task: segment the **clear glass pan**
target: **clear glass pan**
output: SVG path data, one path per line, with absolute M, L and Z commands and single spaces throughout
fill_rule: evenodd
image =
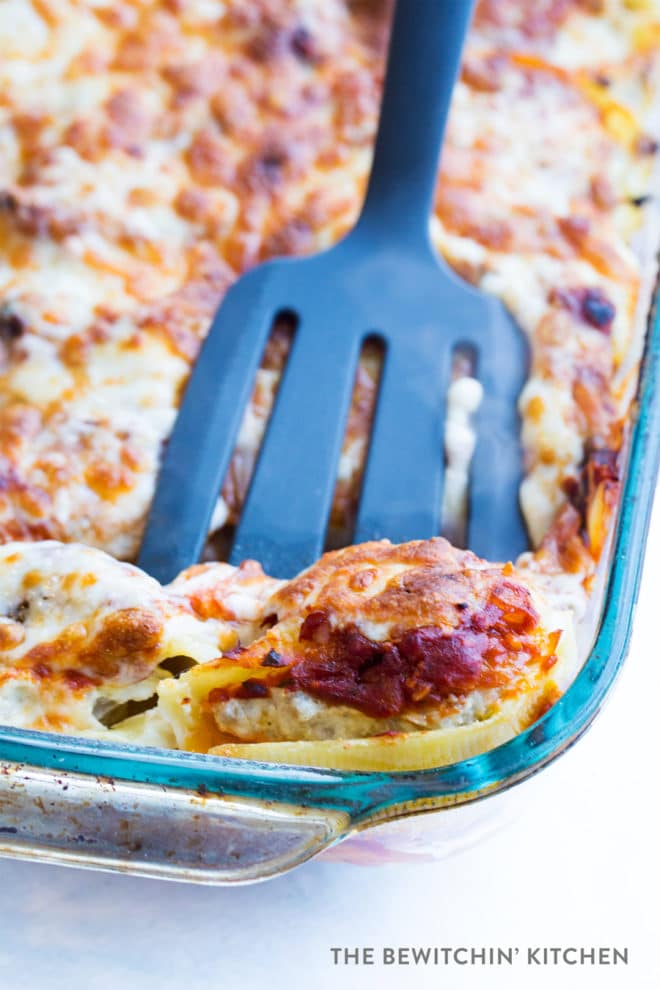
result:
M 411 773 L 349 773 L 225 760 L 216 757 L 111 744 L 12 728 L 0 729 L 0 854 L 207 883 L 249 882 L 282 873 L 366 827 L 436 810 L 441 849 L 450 850 L 469 832 L 479 831 L 502 801 L 493 797 L 540 770 L 575 742 L 596 716 L 623 662 L 629 641 L 660 454 L 660 396 L 657 389 L 660 358 L 660 320 L 655 316 L 647 334 L 634 423 L 599 631 L 586 663 L 568 691 L 539 722 L 509 742 L 485 754 L 445 768 Z M 489 801 L 475 807 L 474 802 L 488 795 Z

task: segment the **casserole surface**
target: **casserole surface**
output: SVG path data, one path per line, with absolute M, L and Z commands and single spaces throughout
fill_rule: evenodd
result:
M 203 663 L 259 635 L 280 586 L 251 565 L 237 574 L 223 564 L 193 569 L 166 590 L 79 542 L 129 560 L 134 555 L 153 485 L 161 445 L 171 427 L 181 386 L 221 292 L 242 269 L 271 254 L 314 250 L 336 240 L 354 220 L 368 168 L 386 37 L 387 12 L 381 4 L 82 4 L 24 2 L 11 7 L 29 25 L 22 50 L 14 37 L 6 41 L 2 138 L 6 146 L 1 205 L 4 364 L 0 434 L 4 471 L 0 507 L 4 539 L 35 542 L 3 547 L 5 589 L 3 720 L 23 727 L 98 733 L 168 746 L 185 742 L 148 707 L 157 692 L 169 699 L 198 675 L 160 666 L 178 656 Z M 638 238 L 656 147 L 647 115 L 657 77 L 657 12 L 651 4 L 550 4 L 539 1 L 523 23 L 509 2 L 480 4 L 456 95 L 433 225 L 435 242 L 462 275 L 503 297 L 530 338 L 534 364 L 520 403 L 528 471 L 521 497 L 536 552 L 520 561 L 515 580 L 562 608 L 569 599 L 579 616 L 607 538 L 619 492 L 621 450 L 629 416 L 652 268 Z M 268 350 L 214 523 L 235 521 L 285 355 L 287 336 L 279 327 Z M 377 361 L 368 354 L 358 379 L 336 499 L 336 524 L 345 526 L 357 489 L 377 380 Z M 61 614 L 32 602 L 53 581 Z M 547 626 L 549 635 L 568 623 L 564 618 Z M 38 618 L 47 612 L 54 634 Z

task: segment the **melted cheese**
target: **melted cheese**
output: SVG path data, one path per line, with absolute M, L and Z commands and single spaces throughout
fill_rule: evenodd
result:
M 188 4 L 169 0 L 5 0 L 0 17 L 0 540 L 0 722 L 104 735 L 207 749 L 219 728 L 195 716 L 182 686 L 209 673 L 174 676 L 160 664 L 179 654 L 205 665 L 220 653 L 259 637 L 281 589 L 252 564 L 237 571 L 219 563 L 192 569 L 166 589 L 117 559 L 135 558 L 162 450 L 173 424 L 180 395 L 215 308 L 231 282 L 247 268 L 270 255 L 305 253 L 330 245 L 348 230 L 357 215 L 369 168 L 387 37 L 387 4 L 349 4 L 341 0 L 197 0 Z M 522 558 L 518 579 L 580 609 L 617 503 L 615 459 L 633 392 L 654 251 L 641 247 L 641 200 L 651 189 L 660 77 L 660 4 L 649 0 L 606 0 L 601 4 L 480 0 L 454 99 L 431 230 L 435 244 L 461 275 L 503 299 L 530 340 L 533 368 L 520 400 L 526 467 L 521 499 L 536 551 Z M 236 522 L 287 353 L 275 338 L 258 376 L 212 527 Z M 356 382 L 331 521 L 340 534 L 350 530 L 377 390 L 378 357 L 367 349 Z M 457 516 L 463 510 L 477 385 L 453 383 L 446 437 L 446 509 Z M 277 704 L 281 724 L 330 724 L 328 711 L 302 693 Z M 158 707 L 132 714 L 110 730 L 99 718 L 123 705 L 151 703 L 158 694 Z M 362 634 L 381 641 L 393 620 L 382 614 L 361 619 Z M 374 590 L 386 588 L 404 566 L 391 559 L 374 577 Z M 478 721 L 485 701 L 475 694 L 465 700 L 466 718 Z M 357 717 L 352 709 L 323 732 L 346 733 Z
M 347 229 L 358 211 L 375 124 L 387 21 L 374 7 L 351 11 L 339 0 L 275 6 L 261 1 L 173 5 L 168 3 L 75 4 L 66 0 L 11 0 L 0 21 L 13 27 L 0 37 L 0 81 L 7 96 L 0 109 L 4 191 L 0 219 L 7 245 L 0 262 L 3 309 L 23 331 L 7 342 L 0 397 L 13 434 L 0 445 L 16 480 L 0 501 L 0 524 L 6 537 L 81 540 L 129 560 L 136 552 L 164 439 L 171 429 L 183 383 L 216 303 L 236 274 L 262 256 L 324 247 Z M 438 247 L 466 276 L 503 298 L 532 340 L 534 367 L 530 389 L 555 391 L 563 429 L 523 416 L 529 479 L 522 500 L 535 544 L 543 538 L 561 501 L 562 481 L 578 473 L 592 425 L 584 422 L 571 391 L 574 374 L 597 363 L 611 379 L 628 348 L 640 269 L 628 246 L 640 212 L 624 202 L 647 188 L 650 158 L 634 145 L 646 123 L 657 66 L 648 38 L 657 30 L 657 7 L 613 2 L 591 14 L 579 4 L 551 8 L 539 1 L 525 24 L 509 0 L 484 0 L 479 9 L 452 109 L 433 233 Z M 261 371 L 239 438 L 236 459 L 212 524 L 236 521 L 282 366 Z M 609 334 L 597 334 L 574 314 L 565 333 L 548 334 L 552 290 L 583 285 L 602 288 L 617 311 Z M 356 425 L 343 450 L 333 523 L 343 531 L 355 507 L 370 418 L 359 389 L 353 402 Z M 450 421 L 447 448 L 455 511 L 464 500 L 465 464 L 453 461 Z M 42 416 L 37 445 L 17 425 L 16 409 L 27 404 Z M 579 353 L 556 367 L 568 333 L 579 342 Z M 567 231 L 561 224 L 578 216 L 590 229 Z M 80 438 L 91 429 L 100 441 L 87 446 Z M 49 467 L 59 451 L 68 470 Z
M 127 703 L 153 700 L 160 681 L 172 675 L 161 663 L 182 656 L 203 664 L 236 645 L 240 637 L 254 635 L 253 627 L 260 619 L 262 601 L 281 584 L 265 577 L 256 564 L 237 569 L 222 564 L 191 569 L 166 589 L 132 565 L 119 562 L 95 548 L 51 541 L 36 543 L 9 543 L 0 547 L 0 718 L 9 724 L 60 731 L 106 733 L 101 717 Z
M 279 760 L 280 744 L 379 737 L 390 734 L 462 730 L 468 756 L 494 744 L 486 726 L 499 726 L 504 712 L 512 733 L 525 727 L 546 701 L 562 692 L 575 674 L 578 659 L 570 613 L 551 609 L 538 587 L 509 567 L 494 567 L 440 539 L 394 546 L 385 541 L 340 550 L 328 555 L 273 594 L 266 606 L 274 622 L 245 648 L 159 685 L 160 708 L 182 748 L 217 745 L 216 753 L 250 758 L 251 746 L 257 746 L 257 758 Z M 452 655 L 453 676 L 462 665 L 468 688 L 456 680 L 438 696 L 431 682 L 447 670 L 434 652 L 436 646 Z M 489 661 L 470 656 L 470 638 L 477 629 L 489 638 Z M 342 664 L 356 676 L 355 695 L 343 680 Z M 326 765 L 321 745 L 311 762 Z M 284 749 L 285 758 L 295 761 L 295 744 Z M 500 660 L 494 660 L 498 641 L 504 649 Z

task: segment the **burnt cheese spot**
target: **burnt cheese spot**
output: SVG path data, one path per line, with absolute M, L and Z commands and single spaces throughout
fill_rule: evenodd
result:
M 586 291 L 582 306 L 582 314 L 586 322 L 595 328 L 601 330 L 609 330 L 613 321 L 616 311 L 614 306 L 600 289 L 590 289 Z
M 283 660 L 282 655 L 275 650 L 271 649 L 261 662 L 261 666 L 268 667 L 278 667 L 286 665 L 286 661 Z
M 7 611 L 7 618 L 11 619 L 11 620 L 22 624 L 26 622 L 30 606 L 28 599 L 23 599 Z
M 237 690 L 234 696 L 243 699 L 265 698 L 269 696 L 270 692 L 268 685 L 257 679 L 246 679 Z
M 305 26 L 298 26 L 292 33 L 290 39 L 290 46 L 293 53 L 303 61 L 313 64 L 317 63 L 320 58 L 319 50 L 314 36 Z
M 0 310 L 0 340 L 7 344 L 10 344 L 21 336 L 25 329 L 25 325 L 22 319 L 15 313 L 3 306 Z
M 616 314 L 616 307 L 600 287 L 573 287 L 552 290 L 549 296 L 549 301 L 567 310 L 593 328 L 603 333 L 609 333 Z
M 637 140 L 636 145 L 636 150 L 639 155 L 653 155 L 657 153 L 660 146 L 657 140 L 646 134 L 642 134 Z

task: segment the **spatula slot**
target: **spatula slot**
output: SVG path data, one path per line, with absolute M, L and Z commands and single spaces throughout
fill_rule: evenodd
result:
M 460 342 L 454 349 L 452 355 L 451 380 L 447 393 L 444 445 L 445 457 L 445 472 L 443 493 L 441 534 L 458 547 L 466 547 L 470 471 L 476 442 L 475 416 L 482 398 L 483 390 L 476 378 L 477 370 L 477 352 L 473 345 Z
M 498 347 L 479 351 L 479 358 L 475 373 L 481 388 L 481 400 L 473 414 L 475 444 L 469 474 L 466 547 L 487 560 L 514 560 L 530 546 L 519 502 L 519 494 L 522 477 L 523 455 L 521 443 L 521 425 L 516 403 L 525 379 L 528 363 L 528 352 L 525 339 L 503 308 L 498 313 L 499 326 L 495 324 L 493 331 Z
M 266 430 L 236 534 L 230 558 L 233 564 L 250 557 L 260 560 L 265 570 L 275 576 L 291 577 L 319 556 L 323 549 L 357 364 L 360 351 L 360 337 L 338 331 L 337 314 L 331 306 L 315 314 L 313 325 L 302 316 L 282 377 L 280 389 Z
M 381 336 L 371 332 L 363 342 L 354 381 L 351 403 L 333 497 L 333 506 L 325 541 L 325 550 L 336 549 L 351 543 L 360 491 L 382 371 L 385 352 L 385 346 Z
M 450 375 L 451 355 L 446 349 L 438 346 L 435 334 L 425 335 L 419 347 L 410 347 L 406 334 L 392 334 L 388 340 L 361 493 L 354 538 L 356 542 L 387 537 L 396 542 L 435 536 L 439 534 L 444 467 L 442 452 L 447 383 Z
M 252 383 L 251 400 L 244 412 L 229 466 L 222 485 L 219 502 L 212 521 L 211 530 L 202 555 L 202 560 L 228 560 L 235 535 L 236 529 L 252 478 L 256 462 L 273 410 L 277 394 L 290 353 L 299 319 L 292 309 L 282 309 L 275 315 L 257 372 Z

